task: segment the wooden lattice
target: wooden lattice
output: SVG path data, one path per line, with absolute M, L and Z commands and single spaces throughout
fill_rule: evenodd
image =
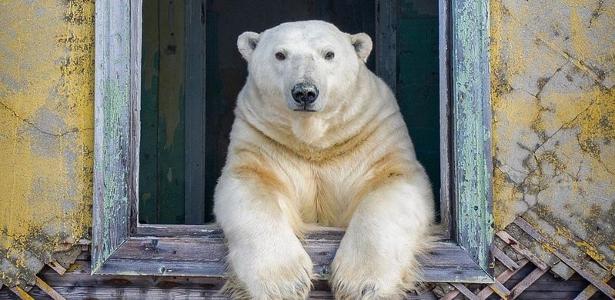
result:
M 55 300 L 65 300 L 65 298 L 44 281 L 40 277 L 36 277 L 35 285 L 39 288 L 51 298 Z M 9 289 L 15 294 L 15 295 L 21 299 L 27 300 L 34 299 L 33 297 L 29 295 L 27 291 L 20 287 L 16 286 Z M 48 266 L 55 270 L 61 275 L 66 271 L 63 267 L 61 272 L 58 271 L 59 269 L 54 268 L 53 263 L 48 264 Z
M 472 292 L 467 284 L 451 283 L 452 290 L 445 293 L 440 292 L 442 300 L 450 300 L 455 299 L 462 295 L 469 299 L 485 299 L 495 293 L 503 299 L 515 299 L 543 275 L 550 270 L 557 274 L 566 271 L 559 270 L 562 264 L 571 269 L 589 282 L 588 286 L 573 299 L 578 300 L 588 299 L 600 291 L 607 297 L 615 300 L 615 289 L 607 284 L 613 275 L 608 275 L 603 278 L 598 278 L 581 265 L 567 257 L 556 249 L 548 249 L 559 260 L 549 265 L 542 260 L 519 242 L 506 231 L 498 231 L 495 238 L 505 243 L 503 248 L 499 248 L 493 244 L 492 254 L 497 264 L 501 266 L 500 271 L 497 275 L 495 283 L 484 286 Z M 540 244 L 547 244 L 548 240 L 522 218 L 517 218 L 513 223 Z M 509 289 L 504 284 L 527 265 L 531 265 L 533 270 L 513 287 Z M 504 250 L 514 251 L 508 255 Z M 572 274 L 563 277 L 568 279 Z

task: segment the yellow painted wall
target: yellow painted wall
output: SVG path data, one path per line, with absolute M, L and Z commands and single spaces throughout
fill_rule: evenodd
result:
M 570 243 L 579 247 L 607 270 L 611 270 L 615 261 L 615 90 L 615 0 L 518 1 L 514 0 L 493 0 L 491 4 L 491 54 L 494 160 L 494 211 L 497 228 L 503 228 L 517 216 L 521 215 L 563 245 Z
M 502 229 L 520 214 L 535 223 L 546 221 L 562 239 L 572 241 L 605 267 L 612 266 L 615 255 L 615 113 L 615 0 L 585 0 L 541 1 L 491 0 L 493 138 L 495 160 L 494 203 L 496 226 Z M 16 278 L 31 282 L 33 275 L 54 251 L 62 250 L 87 234 L 91 220 L 93 121 L 93 27 L 94 1 L 32 1 L 0 1 L 0 260 L 3 270 L 0 274 L 0 282 L 14 284 Z
M 52 252 L 63 250 L 86 235 L 91 222 L 92 166 L 93 138 L 93 79 L 94 6 L 93 1 L 20 1 L 0 1 L 0 261 L 5 272 L 0 272 L 0 282 L 10 283 L 16 278 L 15 273 L 22 273 L 23 280 L 29 281 L 33 279 L 30 271 L 49 259 Z

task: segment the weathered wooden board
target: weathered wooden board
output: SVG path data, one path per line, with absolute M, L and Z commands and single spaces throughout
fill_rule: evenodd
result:
M 440 124 L 439 122 L 440 154 L 440 222 L 446 236 L 452 237 L 455 232 L 455 225 L 453 221 L 453 210 L 454 202 L 452 190 L 452 153 L 451 149 L 452 145 L 451 103 L 450 90 L 451 83 L 450 76 L 450 18 L 450 4 L 448 0 L 438 0 L 438 49 L 439 105 L 439 112 Z
M 372 55 L 375 56 L 375 73 L 386 82 L 393 91 L 397 91 L 398 75 L 397 64 L 398 56 L 398 49 L 397 40 L 399 20 L 398 21 L 399 4 L 398 0 L 375 0 L 375 35 L 373 36 L 374 50 Z M 410 28 L 405 28 L 405 30 L 414 30 Z
M 116 1 L 103 1 L 96 2 L 95 73 L 95 147 L 93 223 L 93 270 L 98 269 L 120 244 L 127 238 L 129 224 L 129 187 L 131 180 L 131 99 L 131 75 L 132 65 L 130 35 L 131 19 L 131 1 L 126 0 Z
M 61 294 L 66 295 L 66 299 L 95 299 L 100 300 L 107 299 L 111 300 L 120 299 L 197 299 L 220 300 L 226 300 L 230 298 L 219 294 L 218 290 L 209 290 L 202 287 L 186 288 L 149 288 L 106 285 L 108 286 L 90 287 L 59 287 L 55 289 Z M 314 300 L 331 300 L 335 299 L 331 293 L 327 291 L 312 291 L 307 299 Z M 406 300 L 433 300 L 438 299 L 431 293 L 427 293 L 420 295 L 409 295 L 404 298 Z M 47 298 L 45 293 L 37 289 L 30 291 L 30 294 L 38 299 L 43 299 Z M 0 300 L 9 299 L 14 298 L 5 298 L 0 292 Z
M 157 26 L 146 26 L 150 24 L 158 23 L 159 9 L 159 1 L 146 1 L 142 7 L 143 14 L 142 41 L 141 95 L 140 101 L 141 105 L 140 119 L 139 172 L 139 220 L 144 223 L 158 223 L 158 186 L 157 182 L 159 177 L 158 166 L 158 106 L 159 75 L 160 63 L 159 35 Z
M 158 218 L 157 223 L 168 224 L 184 224 L 185 185 L 185 168 L 184 163 L 185 141 L 184 77 L 186 65 L 185 56 L 184 0 L 161 1 L 159 3 L 159 12 L 158 25 L 160 41 L 159 47 L 160 59 L 158 94 L 158 115 L 157 154 L 158 176 L 157 181 L 158 187 L 157 212 Z
M 142 75 L 141 104 L 142 110 L 140 116 L 142 124 L 140 155 L 139 190 L 140 202 L 140 221 L 150 223 L 182 224 L 185 220 L 185 154 L 186 145 L 185 133 L 192 132 L 185 129 L 187 111 L 195 111 L 198 107 L 193 110 L 185 110 L 186 69 L 191 65 L 186 63 L 186 37 L 185 14 L 186 4 L 184 0 L 176 1 L 157 0 L 145 2 L 143 8 L 143 22 L 142 27 L 143 37 Z M 195 213 L 204 213 L 195 207 L 191 212 Z M 202 103 L 203 99 L 194 99 L 198 103 Z M 200 9 L 196 11 L 200 14 Z
M 185 0 L 185 57 L 186 64 L 184 78 L 185 140 L 185 205 L 184 209 L 185 215 L 184 224 L 201 224 L 212 219 L 210 208 L 212 203 L 205 203 L 205 155 L 206 105 L 205 101 L 206 79 L 205 67 L 206 59 L 206 25 L 205 0 Z
M 491 259 L 489 253 L 493 232 L 493 222 L 491 202 L 492 193 L 491 180 L 492 167 L 491 160 L 491 118 L 489 68 L 488 60 L 489 26 L 488 1 L 475 1 L 453 0 L 450 7 L 451 19 L 451 61 L 452 71 L 451 76 L 452 84 L 451 88 L 453 123 L 453 154 L 455 210 L 456 214 L 457 240 L 462 247 L 467 250 L 483 269 L 488 270 Z
M 104 265 L 98 272 L 99 274 L 128 275 L 185 276 L 198 276 L 223 277 L 226 267 L 224 259 L 227 251 L 223 238 L 212 238 L 206 234 L 201 237 L 132 237 L 125 242 Z M 484 276 L 484 271 L 476 266 L 475 262 L 457 245 L 442 242 L 437 244 L 428 254 L 419 259 L 423 265 L 424 279 L 431 282 L 490 282 L 489 278 Z M 319 232 L 313 236 L 309 236 L 304 242 L 304 247 L 312 259 L 316 276 L 320 279 L 327 279 L 330 272 L 330 264 L 334 257 L 341 238 L 340 232 L 334 232 L 329 235 L 325 232 Z

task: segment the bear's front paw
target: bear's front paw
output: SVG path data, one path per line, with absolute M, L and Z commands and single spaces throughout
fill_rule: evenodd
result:
M 330 284 L 336 299 L 341 300 L 360 299 L 364 300 L 373 299 L 403 299 L 405 292 L 413 288 L 412 283 L 415 279 L 414 274 L 401 265 L 392 264 L 387 258 L 375 255 L 360 254 L 355 251 L 344 251 L 347 249 L 340 249 L 337 253 L 332 265 L 332 275 L 330 280 Z
M 295 299 L 299 300 L 306 299 L 312 286 L 311 280 L 313 276 L 313 265 L 307 253 L 295 253 L 294 257 L 279 253 L 279 256 L 271 259 L 261 258 L 262 260 L 252 265 L 251 269 L 243 268 L 239 268 L 235 271 L 235 275 L 227 283 L 224 288 L 227 294 L 233 299 Z

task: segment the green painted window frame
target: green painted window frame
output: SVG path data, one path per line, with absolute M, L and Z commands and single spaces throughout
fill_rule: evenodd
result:
M 154 225 L 138 224 L 138 162 L 141 68 L 141 0 L 100 0 L 96 2 L 95 35 L 95 130 L 92 263 L 92 274 L 224 277 L 226 248 L 221 230 L 216 225 Z M 424 279 L 430 282 L 465 282 L 488 283 L 494 282 L 490 250 L 493 232 L 491 177 L 491 117 L 488 55 L 489 37 L 488 0 L 440 0 L 440 119 L 448 120 L 441 130 L 442 148 L 443 199 L 445 234 L 430 252 L 419 259 L 423 265 Z M 303 244 L 314 262 L 315 273 L 318 279 L 328 279 L 329 266 L 344 232 L 334 228 L 324 228 L 307 234 Z M 395 51 L 395 41 L 381 40 L 379 32 L 396 30 L 395 16 L 397 0 L 376 0 L 377 16 L 376 51 Z M 389 82 L 394 84 L 395 58 L 381 61 L 377 59 L 376 72 Z

